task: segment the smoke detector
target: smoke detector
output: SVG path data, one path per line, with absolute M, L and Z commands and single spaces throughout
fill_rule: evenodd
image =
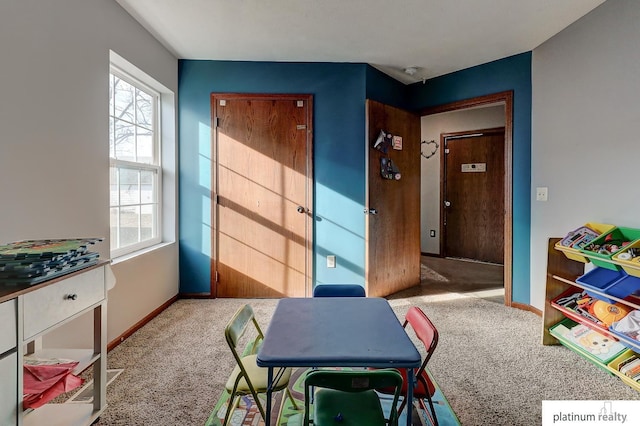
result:
M 404 72 L 408 75 L 413 76 L 418 71 L 416 67 L 408 67 L 404 69 Z

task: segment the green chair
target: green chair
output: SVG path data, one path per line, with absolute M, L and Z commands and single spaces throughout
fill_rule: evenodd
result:
M 397 425 L 398 421 L 397 405 L 403 380 L 401 375 L 397 370 L 391 369 L 381 370 L 315 370 L 308 373 L 305 380 L 305 416 L 303 425 L 328 426 L 326 425 L 358 426 Z M 374 389 L 394 387 L 396 388 L 388 418 L 386 418 L 378 395 Z M 311 389 L 315 389 L 315 395 L 313 405 L 313 418 L 310 419 Z
M 259 399 L 257 394 L 266 393 L 268 381 L 268 369 L 260 367 L 256 364 L 257 353 L 263 341 L 264 336 L 255 317 L 252 307 L 244 304 L 234 315 L 225 328 L 225 334 L 226 340 L 236 361 L 236 365 L 226 383 L 225 389 L 229 396 L 229 400 L 223 425 L 226 425 L 232 412 L 241 396 L 251 394 L 264 420 L 266 418 L 265 411 Z M 272 390 L 276 391 L 285 390 L 287 396 L 291 401 L 296 410 L 297 406 L 288 388 L 291 372 L 290 367 L 274 373 L 275 384 Z

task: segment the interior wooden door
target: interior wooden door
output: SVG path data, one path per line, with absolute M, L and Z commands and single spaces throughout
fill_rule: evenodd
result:
M 266 297 L 305 296 L 310 289 L 310 266 L 312 225 L 310 212 L 312 175 L 312 95 L 284 95 L 212 94 L 212 119 L 214 130 L 213 159 L 213 219 L 212 294 L 218 297 Z
M 368 170 L 366 210 L 366 283 L 368 296 L 385 296 L 406 288 L 419 284 L 420 278 L 420 120 L 419 116 L 404 110 L 374 101 L 367 100 L 367 133 Z M 386 154 L 372 147 L 381 131 L 402 138 L 401 149 L 389 148 Z M 400 171 L 400 180 L 383 178 L 381 171 L 381 162 L 382 158 L 390 158 Z
M 443 248 L 442 252 L 444 256 L 476 260 L 499 264 L 504 264 L 504 199 L 505 143 L 504 128 L 442 135 L 443 176 L 442 198 L 443 202 Z

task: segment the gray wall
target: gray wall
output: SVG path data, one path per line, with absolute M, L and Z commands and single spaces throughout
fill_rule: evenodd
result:
M 640 203 L 637 171 L 640 158 L 640 12 L 640 2 L 633 0 L 608 1 L 533 51 L 532 76 L 533 95 L 532 110 L 532 192 L 531 249 L 531 304 L 542 310 L 544 299 L 547 242 L 549 237 L 562 237 L 569 231 L 589 222 L 609 223 L 621 226 L 640 228 Z M 535 201 L 535 187 L 549 187 L 548 202 Z
M 177 60 L 153 38 L 113 0 L 2 0 L 0 7 L 0 130 L 0 243 L 26 239 L 103 236 L 106 240 L 96 247 L 102 258 L 109 258 L 108 93 L 109 49 L 113 50 L 171 90 L 177 93 Z M 177 237 L 171 234 L 172 243 L 152 253 L 112 266 L 118 283 L 109 293 L 108 339 L 113 340 L 178 292 Z M 89 333 L 90 321 L 75 321 L 55 336 L 55 340 L 66 341 Z M 167 184 L 175 186 L 175 173 Z
M 421 252 L 440 255 L 440 214 L 441 148 L 438 148 L 436 153 L 428 159 L 421 156 Z M 490 107 L 460 110 L 425 116 L 421 118 L 421 141 L 428 141 L 434 140 L 441 146 L 440 135 L 445 133 L 501 127 L 505 125 L 504 106 L 492 106 Z M 423 153 L 428 154 L 432 152 L 434 144 L 426 144 L 422 146 Z M 436 230 L 436 237 L 430 237 L 429 230 Z

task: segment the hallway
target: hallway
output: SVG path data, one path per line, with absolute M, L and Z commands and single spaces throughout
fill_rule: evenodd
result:
M 449 293 L 462 293 L 471 295 L 498 303 L 504 304 L 503 266 L 499 265 L 448 258 L 444 258 L 422 255 L 421 260 L 421 280 L 420 285 L 399 292 L 388 297 L 390 299 L 409 297 L 421 295 L 436 295 L 441 294 L 444 298 Z

